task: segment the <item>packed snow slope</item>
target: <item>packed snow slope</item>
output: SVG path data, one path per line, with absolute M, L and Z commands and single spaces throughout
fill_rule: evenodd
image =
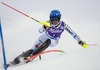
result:
M 70 34 L 69 34 L 65 31 L 62 36 L 60 40 L 58 45 L 55 47 L 50 47 L 46 50 L 53 49 L 60 49 L 65 51 L 65 54 L 57 53 L 48 53 L 42 56 L 42 60 L 40 60 L 37 58 L 31 62 L 30 63 L 19 66 L 14 67 L 10 68 L 7 69 L 10 70 L 34 70 L 32 69 L 38 70 L 42 70 L 40 69 L 47 70 L 51 70 L 51 69 L 55 70 L 59 69 L 58 70 L 64 69 L 63 70 L 69 69 L 67 70 L 74 70 L 72 69 L 79 70 L 99 70 L 100 68 L 100 60 L 99 62 L 100 56 L 99 57 L 100 53 L 100 48 L 98 40 L 97 42 L 98 38 L 96 39 L 96 36 L 92 34 L 90 34 L 92 33 L 88 30 L 85 31 L 85 30 L 81 28 L 82 31 L 87 33 L 89 35 L 86 35 L 83 33 L 79 30 L 76 31 L 81 34 L 82 33 L 83 35 L 83 37 L 79 36 L 85 41 L 87 41 L 87 43 L 95 43 L 98 45 L 96 46 L 89 46 L 89 47 L 85 49 L 83 48 L 79 45 L 77 43 L 71 36 Z M 7 63 L 14 59 L 16 56 L 20 54 L 24 51 L 31 48 L 36 39 L 41 35 L 38 32 L 38 30 L 40 26 L 36 23 L 35 24 L 33 23 L 25 23 L 26 20 L 23 21 L 23 22 L 16 24 L 12 25 L 12 27 L 10 27 L 3 29 L 4 40 L 6 53 Z M 0 65 L 2 68 L 3 61 L 2 57 L 1 59 L 0 57 Z M 95 38 L 94 40 L 91 39 Z M 2 55 L 1 52 L 0 55 Z
M 41 21 L 47 21 L 49 18 L 49 14 L 52 9 L 58 9 L 61 11 L 62 15 L 62 19 L 67 24 L 79 35 L 82 40 L 90 44 L 98 44 L 95 46 L 89 46 L 89 47 L 85 49 L 80 46 L 72 37 L 68 32 L 64 31 L 64 32 L 62 35 L 60 41 L 59 39 L 59 44 L 55 47 L 50 47 L 46 50 L 53 49 L 59 49 L 65 51 L 65 53 L 55 53 L 53 52 L 42 55 L 42 60 L 39 60 L 39 58 L 37 58 L 31 62 L 28 63 L 23 65 L 13 67 L 9 67 L 8 70 L 100 70 L 100 37 L 99 39 L 100 33 L 100 15 L 100 10 L 98 9 L 100 6 L 99 1 L 95 0 L 94 1 L 88 0 L 83 0 L 77 1 L 79 0 L 73 1 L 66 0 L 65 2 L 64 0 L 60 1 L 51 1 L 43 0 L 45 1 L 41 4 L 40 0 L 33 1 L 29 0 L 28 1 L 22 0 L 15 0 L 17 1 L 9 0 L 1 0 L 0 2 L 3 1 L 8 4 L 37 19 Z M 6 54 L 7 62 L 8 63 L 24 51 L 28 50 L 28 49 L 32 48 L 32 47 L 34 43 L 39 37 L 41 35 L 38 31 L 41 26 L 40 24 L 12 10 L 3 5 L 0 5 L 0 14 L 2 25 L 4 41 L 5 49 Z M 4 70 L 2 68 L 3 65 L 2 48 L 0 44 L 0 70 Z M 63 6 L 60 6 L 60 2 L 61 4 Z M 47 6 L 48 4 L 48 8 Z

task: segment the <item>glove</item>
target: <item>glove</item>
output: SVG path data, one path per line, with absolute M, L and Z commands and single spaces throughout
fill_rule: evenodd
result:
M 43 26 L 46 31 L 49 27 L 44 25 Z
M 88 46 L 88 44 L 83 41 L 79 41 L 78 43 L 84 48 L 87 48 Z

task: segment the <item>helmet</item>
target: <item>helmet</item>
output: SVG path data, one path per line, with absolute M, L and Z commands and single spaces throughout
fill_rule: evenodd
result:
M 51 21 L 56 20 L 60 21 L 61 17 L 61 14 L 59 10 L 52 10 L 50 14 L 50 16 L 49 16 Z

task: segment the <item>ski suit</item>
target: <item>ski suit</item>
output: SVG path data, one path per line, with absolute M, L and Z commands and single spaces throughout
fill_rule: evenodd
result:
M 39 30 L 40 33 L 43 33 L 37 40 L 33 45 L 32 48 L 34 50 L 38 48 L 37 46 L 36 48 L 36 45 L 41 46 L 43 42 L 44 43 L 47 39 L 50 39 L 51 41 L 50 47 L 53 47 L 57 45 L 62 33 L 63 33 L 64 29 L 65 30 L 70 33 L 73 37 L 75 39 L 79 42 L 80 40 L 79 36 L 66 24 L 62 21 L 60 21 L 57 25 L 53 25 L 52 22 L 48 21 L 50 23 L 50 27 L 47 29 L 46 29 L 42 26 Z

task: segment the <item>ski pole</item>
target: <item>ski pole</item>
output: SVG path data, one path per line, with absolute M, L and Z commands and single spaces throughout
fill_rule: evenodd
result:
M 86 44 L 89 46 L 97 46 L 97 44 Z
M 25 16 L 39 23 L 47 26 L 50 27 L 50 23 L 48 22 L 41 22 L 34 18 L 20 11 L 9 5 L 3 2 L 0 3 L 12 9 Z

